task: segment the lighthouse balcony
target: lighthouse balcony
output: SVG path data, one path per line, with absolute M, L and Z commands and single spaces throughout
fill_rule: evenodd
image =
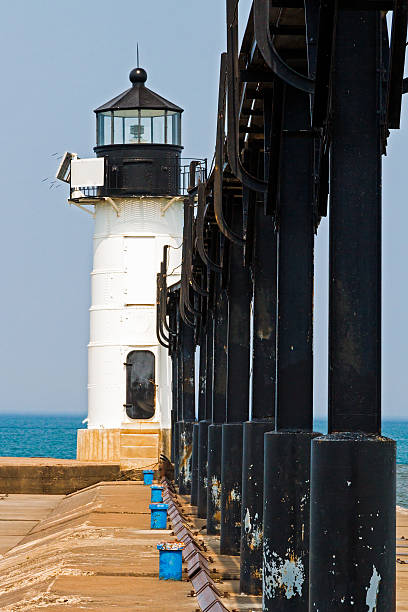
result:
M 158 152 L 155 145 L 150 150 L 146 150 L 142 156 L 140 150 L 137 157 L 133 157 L 133 151 L 118 150 L 117 146 L 113 151 L 104 151 L 112 147 L 98 147 L 97 154 L 101 154 L 105 152 L 103 181 L 99 180 L 100 185 L 90 185 L 88 180 L 86 185 L 80 185 L 77 180 L 71 182 L 70 199 L 76 201 L 84 198 L 95 199 L 102 197 L 124 197 L 145 195 L 170 197 L 187 195 L 191 179 L 190 172 L 190 162 L 195 161 L 195 184 L 207 180 L 207 160 L 180 158 L 179 151 Z M 76 164 L 81 161 L 85 162 L 89 160 L 77 159 Z

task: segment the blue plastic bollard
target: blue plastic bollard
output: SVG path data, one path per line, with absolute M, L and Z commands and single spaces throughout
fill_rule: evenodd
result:
M 182 549 L 186 546 L 182 543 L 166 543 L 162 542 L 156 546 L 159 551 L 159 579 L 164 580 L 175 580 L 182 581 Z
M 154 503 L 163 503 L 163 499 L 162 495 L 163 491 L 163 487 L 159 485 L 151 485 L 151 502 Z
M 143 475 L 144 485 L 152 485 L 153 483 L 154 470 L 143 470 Z
M 167 525 L 167 514 L 168 504 L 160 503 L 156 503 L 154 504 L 150 504 L 149 507 L 151 511 L 151 529 L 166 529 Z

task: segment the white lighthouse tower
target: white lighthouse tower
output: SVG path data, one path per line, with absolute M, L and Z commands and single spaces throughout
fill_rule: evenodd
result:
M 94 252 L 91 276 L 92 300 L 90 311 L 90 331 L 88 377 L 88 428 L 78 431 L 77 458 L 81 460 L 103 460 L 120 461 L 123 466 L 141 468 L 156 464 L 160 451 L 169 454 L 170 432 L 171 371 L 167 351 L 158 344 L 156 333 L 156 275 L 160 268 L 164 245 L 170 245 L 168 271 L 168 284 L 178 280 L 183 220 L 180 190 L 181 119 L 183 110 L 145 87 L 147 74 L 141 67 L 130 72 L 131 87 L 96 110 L 97 135 L 96 158 L 80 159 L 74 154 L 67 154 L 60 167 L 58 177 L 71 183 L 70 202 L 92 213 L 94 217 Z

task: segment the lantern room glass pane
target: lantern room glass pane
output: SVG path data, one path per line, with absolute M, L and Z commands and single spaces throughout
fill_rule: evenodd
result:
M 181 113 L 159 109 L 129 109 L 131 110 L 111 111 L 98 113 L 97 118 L 97 145 L 100 146 L 112 144 L 166 144 L 181 145 Z
M 152 122 L 150 117 L 145 117 L 141 116 L 140 123 L 140 143 L 153 143 L 152 139 L 151 128 Z
M 111 144 L 111 113 L 109 112 L 107 113 L 99 113 L 97 116 L 97 145 L 106 145 Z
M 167 124 L 168 128 L 167 143 L 175 145 L 181 145 L 181 118 L 180 113 L 174 112 L 168 112 L 168 117 Z
M 150 351 L 137 351 L 132 351 L 127 355 L 126 366 L 126 412 L 128 417 L 132 419 L 148 419 L 153 417 L 155 412 L 155 355 Z
M 165 144 L 165 118 L 164 114 L 161 116 L 154 116 L 152 120 L 153 138 L 153 142 L 159 144 Z
M 113 144 L 123 144 L 124 140 L 124 118 L 120 117 L 114 115 L 113 119 L 114 125 L 113 135 L 114 134 Z
M 136 116 L 124 118 L 125 125 L 125 129 L 124 144 L 137 144 L 139 141 L 139 118 L 137 114 Z

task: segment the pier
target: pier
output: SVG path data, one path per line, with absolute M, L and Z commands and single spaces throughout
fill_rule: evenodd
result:
M 215 147 L 213 160 L 182 158 L 182 108 L 146 87 L 148 72 L 138 64 L 129 74 L 130 87 L 95 109 L 96 129 L 95 158 L 82 158 L 70 152 L 63 154 L 56 178 L 70 186 L 68 202 L 95 219 L 90 320 L 87 429 L 78 431 L 77 460 L 0 458 L 0 610 L 26 612 L 37 609 L 184 612 L 408 612 L 408 510 L 396 506 L 396 443 L 382 432 L 382 159 L 400 122 L 403 94 L 408 92 L 408 79 L 404 77 L 408 24 L 408 0 L 254 0 L 241 37 L 239 31 L 241 2 L 225 0 L 226 49 L 219 56 L 217 113 L 214 117 Z M 329 225 L 328 292 L 327 434 L 315 430 L 314 361 L 315 241 L 327 216 Z M 164 580 L 160 557 L 173 548 L 183 562 L 181 575 Z M 150 483 L 142 483 L 142 473 L 162 486 L 160 507 L 152 505 Z M 191 84 L 207 93 L 197 74 L 188 74 Z
M 139 482 L 103 482 L 65 496 L 55 495 L 13 494 L 0 496 L 0 608 L 6 612 L 20 612 L 46 608 L 54 610 L 146 610 L 170 612 L 181 610 L 193 612 L 213 609 L 217 611 L 253 612 L 262 610 L 262 596 L 242 593 L 240 586 L 240 556 L 221 554 L 220 535 L 206 534 L 205 519 L 197 518 L 197 508 L 190 504 L 189 495 L 170 494 L 177 512 L 172 511 L 167 530 L 150 530 L 150 488 Z M 397 576 L 396 611 L 407 612 L 408 606 L 408 510 L 397 508 L 396 559 Z M 183 562 L 183 581 L 167 582 L 158 580 L 158 553 L 156 546 L 160 540 L 173 541 L 177 538 L 192 542 Z
M 240 1 L 226 0 L 227 51 L 221 54 L 215 156 L 206 181 L 197 174 L 195 161 L 190 164 L 189 193 L 185 196 L 181 280 L 174 284 L 167 277 L 167 246 L 157 281 L 157 335 L 162 346 L 167 347 L 173 364 L 172 449 L 178 493 L 191 495 L 190 501 L 208 534 L 219 536 L 219 553 L 239 559 L 241 593 L 262 597 L 263 612 L 364 610 L 390 612 L 396 609 L 396 541 L 395 528 L 396 444 L 381 434 L 381 267 L 382 175 L 381 162 L 393 130 L 400 128 L 402 93 L 408 89 L 403 77 L 407 27 L 408 2 L 315 2 L 275 4 L 269 0 L 254 0 L 241 45 L 238 33 Z M 313 430 L 313 337 L 314 239 L 329 210 L 328 435 Z M 190 410 L 196 379 L 199 383 L 197 411 Z M 196 351 L 195 367 L 200 378 L 191 375 L 192 342 Z

